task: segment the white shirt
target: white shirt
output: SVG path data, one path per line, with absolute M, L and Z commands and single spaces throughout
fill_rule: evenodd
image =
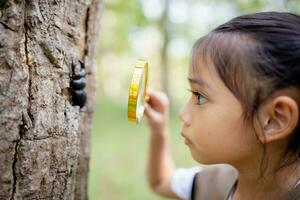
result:
M 191 168 L 177 168 L 174 173 L 171 179 L 171 190 L 179 197 L 184 200 L 189 200 L 191 199 L 191 195 L 193 183 L 194 178 L 196 174 L 202 170 L 202 168 L 200 167 L 195 167 Z

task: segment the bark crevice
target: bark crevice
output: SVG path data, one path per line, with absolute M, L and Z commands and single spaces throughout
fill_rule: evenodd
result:
M 14 32 L 16 32 L 16 30 L 15 30 L 9 26 L 5 23 L 4 22 L 0 22 L 5 28 L 10 30 Z
M 28 41 L 28 29 L 26 21 L 26 16 L 27 16 L 26 12 L 26 8 L 25 6 L 24 19 L 24 35 L 25 39 L 24 43 L 25 53 L 25 62 L 28 68 L 28 101 L 27 112 L 27 116 L 29 116 L 30 124 L 32 127 L 32 123 L 34 119 L 32 114 L 31 111 L 31 101 L 32 93 L 31 95 L 32 77 L 32 71 L 31 66 L 29 62 L 29 58 Z M 24 121 L 27 122 L 28 120 Z
M 85 40 L 84 38 L 85 43 L 84 54 L 84 59 L 88 54 L 88 38 L 89 34 L 88 30 L 89 32 L 89 28 L 90 12 L 90 8 L 88 5 L 87 9 L 85 23 Z
M 24 30 L 24 40 L 25 62 L 28 68 L 28 96 L 27 109 L 27 113 L 23 110 L 21 123 L 19 126 L 19 130 L 18 139 L 15 140 L 14 153 L 12 168 L 13 184 L 11 199 L 11 200 L 15 199 L 15 196 L 17 192 L 17 181 L 18 177 L 17 173 L 18 167 L 17 168 L 18 156 L 18 150 L 22 137 L 28 129 L 32 127 L 32 123 L 33 117 L 30 112 L 31 84 L 31 69 L 29 63 L 29 58 L 28 53 L 29 55 L 28 48 L 28 36 L 26 24 L 25 18 L 26 20 L 26 5 L 24 8 L 25 12 L 24 13 L 24 26 L 23 24 Z M 11 28 L 2 23 L 5 27 L 13 31 Z
M 12 172 L 13 178 L 13 189 L 11 199 L 12 200 L 14 199 L 14 196 L 16 192 L 17 178 L 16 170 L 17 170 L 16 166 L 17 160 L 18 148 L 20 140 L 20 139 L 16 141 L 15 144 L 15 151 L 13 161 L 12 168 L 13 174 Z

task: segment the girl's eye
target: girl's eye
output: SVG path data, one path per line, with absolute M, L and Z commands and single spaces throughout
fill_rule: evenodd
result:
M 201 105 L 207 102 L 208 101 L 207 97 L 206 97 L 200 93 L 195 91 L 189 90 L 191 93 L 192 91 L 192 93 L 197 99 L 197 104 L 200 105 Z

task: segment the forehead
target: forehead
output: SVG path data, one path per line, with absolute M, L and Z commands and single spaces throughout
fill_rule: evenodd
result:
M 210 71 L 215 71 L 213 65 L 213 63 L 211 59 L 215 41 L 216 38 L 210 35 L 208 35 L 199 39 L 195 44 L 193 48 L 189 66 L 189 76 L 191 77 L 204 76 Z
M 200 61 L 196 64 L 198 65 L 190 65 L 189 69 L 189 73 L 188 78 L 191 80 L 199 80 L 197 79 L 206 80 L 210 79 L 217 74 L 214 73 L 216 73 L 214 69 L 213 71 L 212 68 L 208 66 L 203 62 L 199 60 Z
M 207 83 L 213 88 L 224 88 L 225 84 L 223 78 L 221 78 L 224 72 L 228 74 L 231 70 L 229 70 L 230 66 L 229 66 L 232 61 L 237 59 L 234 58 L 235 46 L 235 39 L 229 39 L 233 37 L 227 34 L 217 33 L 211 33 L 204 37 L 199 39 L 195 44 L 193 48 L 192 55 L 190 60 L 189 71 L 189 78 L 194 79 L 200 79 Z
M 191 85 L 194 86 L 199 86 L 202 88 L 208 89 L 214 91 L 219 88 L 219 84 L 222 84 L 222 82 L 217 73 L 213 68 L 206 64 L 207 63 L 201 60 L 203 59 L 199 59 L 197 62 L 197 65 L 190 65 L 189 70 L 188 80 Z
M 198 47 L 193 49 L 192 57 L 191 58 L 189 68 L 189 74 L 188 76 L 189 80 L 200 80 L 199 82 L 209 82 L 209 80 L 215 78 L 213 77 L 217 76 L 217 73 L 214 67 L 212 67 L 213 65 L 210 59 L 209 60 L 210 56 L 206 53 L 208 52 L 204 52 L 205 48 L 204 50 L 201 46 Z M 197 81 L 196 82 L 190 81 L 192 83 L 197 83 Z
M 247 35 L 236 33 L 217 33 L 213 32 L 199 39 L 195 44 L 192 51 L 192 55 L 190 59 L 189 72 L 189 76 L 199 76 L 216 75 L 222 78 L 223 81 L 234 81 L 237 75 L 237 72 L 242 70 L 246 64 L 250 57 L 250 51 L 256 50 L 255 42 L 250 39 Z

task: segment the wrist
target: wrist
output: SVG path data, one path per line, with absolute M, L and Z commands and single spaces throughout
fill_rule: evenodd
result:
M 150 134 L 152 138 L 156 138 L 167 139 L 169 134 L 168 126 L 167 125 L 163 127 L 157 127 L 153 129 L 150 129 Z

